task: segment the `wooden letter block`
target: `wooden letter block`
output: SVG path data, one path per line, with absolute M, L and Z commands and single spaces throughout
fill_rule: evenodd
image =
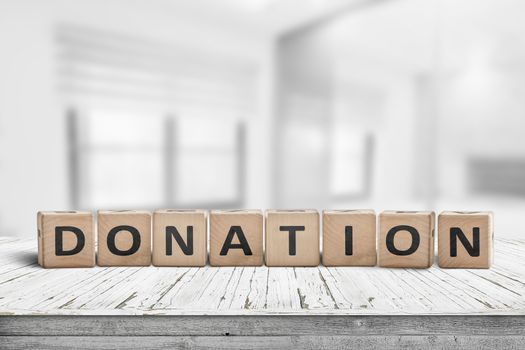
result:
M 401 211 L 385 211 L 380 214 L 379 219 L 379 234 L 378 265 L 382 267 L 398 267 L 427 268 L 432 265 L 434 256 L 434 236 L 435 216 L 434 212 L 422 211 L 417 212 Z
M 91 212 L 68 211 L 50 211 L 46 212 L 38 212 L 37 217 L 38 239 L 38 264 L 45 268 L 66 267 L 93 267 L 95 264 L 95 250 L 93 228 L 93 216 Z
M 493 214 L 490 212 L 449 212 L 441 212 L 438 218 L 438 266 L 445 268 L 490 268 L 493 261 Z
M 376 213 L 372 210 L 325 210 L 323 213 L 323 251 L 322 258 L 324 266 L 375 266 L 377 261 L 376 246 Z
M 97 263 L 101 266 L 147 266 L 151 264 L 151 213 L 144 211 L 125 210 L 123 211 L 98 211 L 98 252 Z
M 210 212 L 210 265 L 215 266 L 261 266 L 263 263 L 263 218 L 261 210 L 215 210 Z
M 315 210 L 268 210 L 266 213 L 266 248 L 265 257 L 267 266 L 318 266 L 320 262 L 320 255 L 319 213 Z
M 197 267 L 206 265 L 207 257 L 207 212 L 203 210 L 176 210 L 169 209 L 165 210 L 156 210 L 153 216 L 153 265 L 158 266 L 192 266 Z

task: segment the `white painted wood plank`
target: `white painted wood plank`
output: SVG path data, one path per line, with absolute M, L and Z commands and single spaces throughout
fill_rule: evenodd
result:
M 151 308 L 160 312 L 164 310 L 172 309 L 177 310 L 177 302 L 187 300 L 194 294 L 195 294 L 200 287 L 199 282 L 208 272 L 208 266 L 201 268 L 192 268 L 187 272 L 181 275 L 173 284 L 170 288 L 165 291 L 163 295 L 160 295 L 156 303 Z
M 267 287 L 268 268 L 264 266 L 255 268 L 253 267 L 245 268 L 237 289 L 235 294 L 230 301 L 230 310 L 240 310 L 244 309 L 249 310 L 262 310 L 265 306 L 267 295 Z
M 301 297 L 297 291 L 297 285 L 291 276 L 293 273 L 290 268 L 277 267 L 273 268 L 268 268 L 268 276 L 266 288 L 266 298 L 264 308 L 268 310 L 284 310 L 289 309 L 298 310 L 302 310 L 301 301 Z
M 82 269 L 43 269 L 33 263 L 36 258 L 36 240 L 22 240 L 0 237 L 0 253 L 4 253 L 0 260 L 0 314 L 113 315 L 169 314 L 174 315 L 287 315 L 313 315 L 436 314 L 525 315 L 525 240 L 497 240 L 494 265 L 490 270 L 440 269 L 435 265 L 429 269 L 387 269 L 376 267 L 321 267 L 309 268 L 220 267 L 186 268 L 164 267 L 121 267 Z
M 306 309 L 338 309 L 339 307 L 330 289 L 317 268 L 308 268 L 299 267 L 295 268 L 292 268 L 298 287 L 298 293 L 301 297 L 302 307 Z
M 144 270 L 145 272 L 150 274 L 152 278 L 146 283 L 137 283 L 133 298 L 127 298 L 126 300 L 119 303 L 121 309 L 132 310 L 136 309 L 143 310 L 151 310 L 155 308 L 160 300 L 169 293 L 177 290 L 181 283 L 182 278 L 192 271 L 194 272 L 198 269 L 186 268 L 158 268 L 154 274 L 150 273 L 149 269 Z

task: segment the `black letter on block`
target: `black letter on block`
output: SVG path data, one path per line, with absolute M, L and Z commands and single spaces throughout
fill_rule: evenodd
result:
M 405 225 L 401 225 L 391 228 L 388 232 L 386 238 L 386 246 L 389 252 L 395 255 L 401 256 L 405 256 L 410 255 L 415 252 L 418 248 L 420 243 L 420 236 L 418 232 L 414 227 Z M 407 231 L 411 234 L 412 238 L 412 243 L 410 247 L 406 250 L 402 251 L 397 249 L 394 245 L 394 240 L 395 234 L 400 231 Z
M 181 249 L 185 255 L 193 255 L 193 226 L 187 226 L 187 244 L 186 244 L 176 228 L 177 227 L 171 226 L 166 226 L 166 255 L 171 256 L 172 254 L 172 241 L 171 237 L 174 237 L 178 244 Z
M 281 226 L 279 227 L 280 231 L 288 231 L 289 233 L 289 255 L 291 256 L 295 256 L 296 254 L 296 232 L 299 231 L 303 231 L 305 230 L 305 226 Z
M 121 225 L 113 228 L 108 234 L 107 239 L 107 244 L 108 248 L 113 255 L 124 256 L 128 256 L 133 254 L 137 252 L 139 248 L 141 243 L 141 239 L 139 231 L 134 227 L 125 225 Z M 129 250 L 123 251 L 116 247 L 115 242 L 116 234 L 121 231 L 129 231 L 132 235 L 133 241 L 132 245 Z
M 244 234 L 240 226 L 231 226 L 226 239 L 220 252 L 220 256 L 224 256 L 228 254 L 229 249 L 239 249 L 239 248 L 243 249 L 244 254 L 248 256 L 253 255 L 251 250 Z M 237 234 L 240 244 L 232 244 L 233 239 L 236 233 Z
M 457 257 L 457 239 L 458 237 L 462 244 L 465 248 L 470 256 L 475 257 L 480 257 L 480 238 L 479 227 L 473 227 L 473 244 L 471 245 L 467 238 L 460 228 L 456 227 L 450 227 L 450 257 Z
M 353 255 L 353 227 L 351 226 L 345 226 L 345 255 L 349 256 Z
M 55 229 L 55 256 L 69 256 L 74 255 L 80 252 L 84 248 L 85 242 L 85 237 L 83 232 L 79 228 L 70 226 L 56 226 Z M 77 245 L 72 249 L 64 252 L 63 245 L 63 234 L 65 231 L 74 233 L 77 239 Z

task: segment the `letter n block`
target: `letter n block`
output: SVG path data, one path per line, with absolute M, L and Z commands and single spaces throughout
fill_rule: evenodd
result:
M 95 250 L 93 228 L 93 216 L 91 212 L 69 211 L 48 211 L 44 212 L 38 212 L 37 217 L 38 239 L 38 264 L 45 268 L 68 267 L 93 267 L 95 264 Z
M 376 213 L 372 210 L 325 210 L 323 213 L 323 252 L 322 257 L 323 265 L 328 266 L 375 266 L 377 261 L 376 246 Z
M 261 210 L 215 210 L 210 212 L 210 265 L 215 266 L 261 266 L 263 263 L 263 218 Z
M 438 265 L 443 268 L 490 268 L 493 261 L 493 214 L 490 212 L 457 212 L 447 211 L 441 213 L 438 218 Z
M 378 265 L 382 267 L 398 267 L 421 268 L 428 268 L 433 264 L 434 254 L 434 239 L 435 213 L 427 211 L 418 211 L 414 212 L 406 211 L 383 211 L 379 217 L 379 236 L 378 259 Z
M 315 210 L 268 210 L 266 213 L 266 248 L 265 257 L 267 266 L 318 266 L 320 262 L 320 246 L 319 213 Z
M 206 265 L 207 257 L 207 212 L 203 210 L 176 210 L 168 209 L 155 211 L 153 218 L 153 265 L 158 266 L 192 266 L 197 267 Z
M 147 266 L 151 264 L 151 223 L 152 225 L 151 213 L 145 211 L 127 210 L 122 211 L 98 211 L 98 250 L 97 263 L 101 266 Z

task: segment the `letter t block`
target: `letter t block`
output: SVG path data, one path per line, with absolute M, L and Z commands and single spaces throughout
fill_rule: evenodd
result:
M 318 266 L 320 262 L 320 242 L 319 213 L 315 210 L 268 210 L 266 213 L 266 248 L 265 257 L 267 266 Z

